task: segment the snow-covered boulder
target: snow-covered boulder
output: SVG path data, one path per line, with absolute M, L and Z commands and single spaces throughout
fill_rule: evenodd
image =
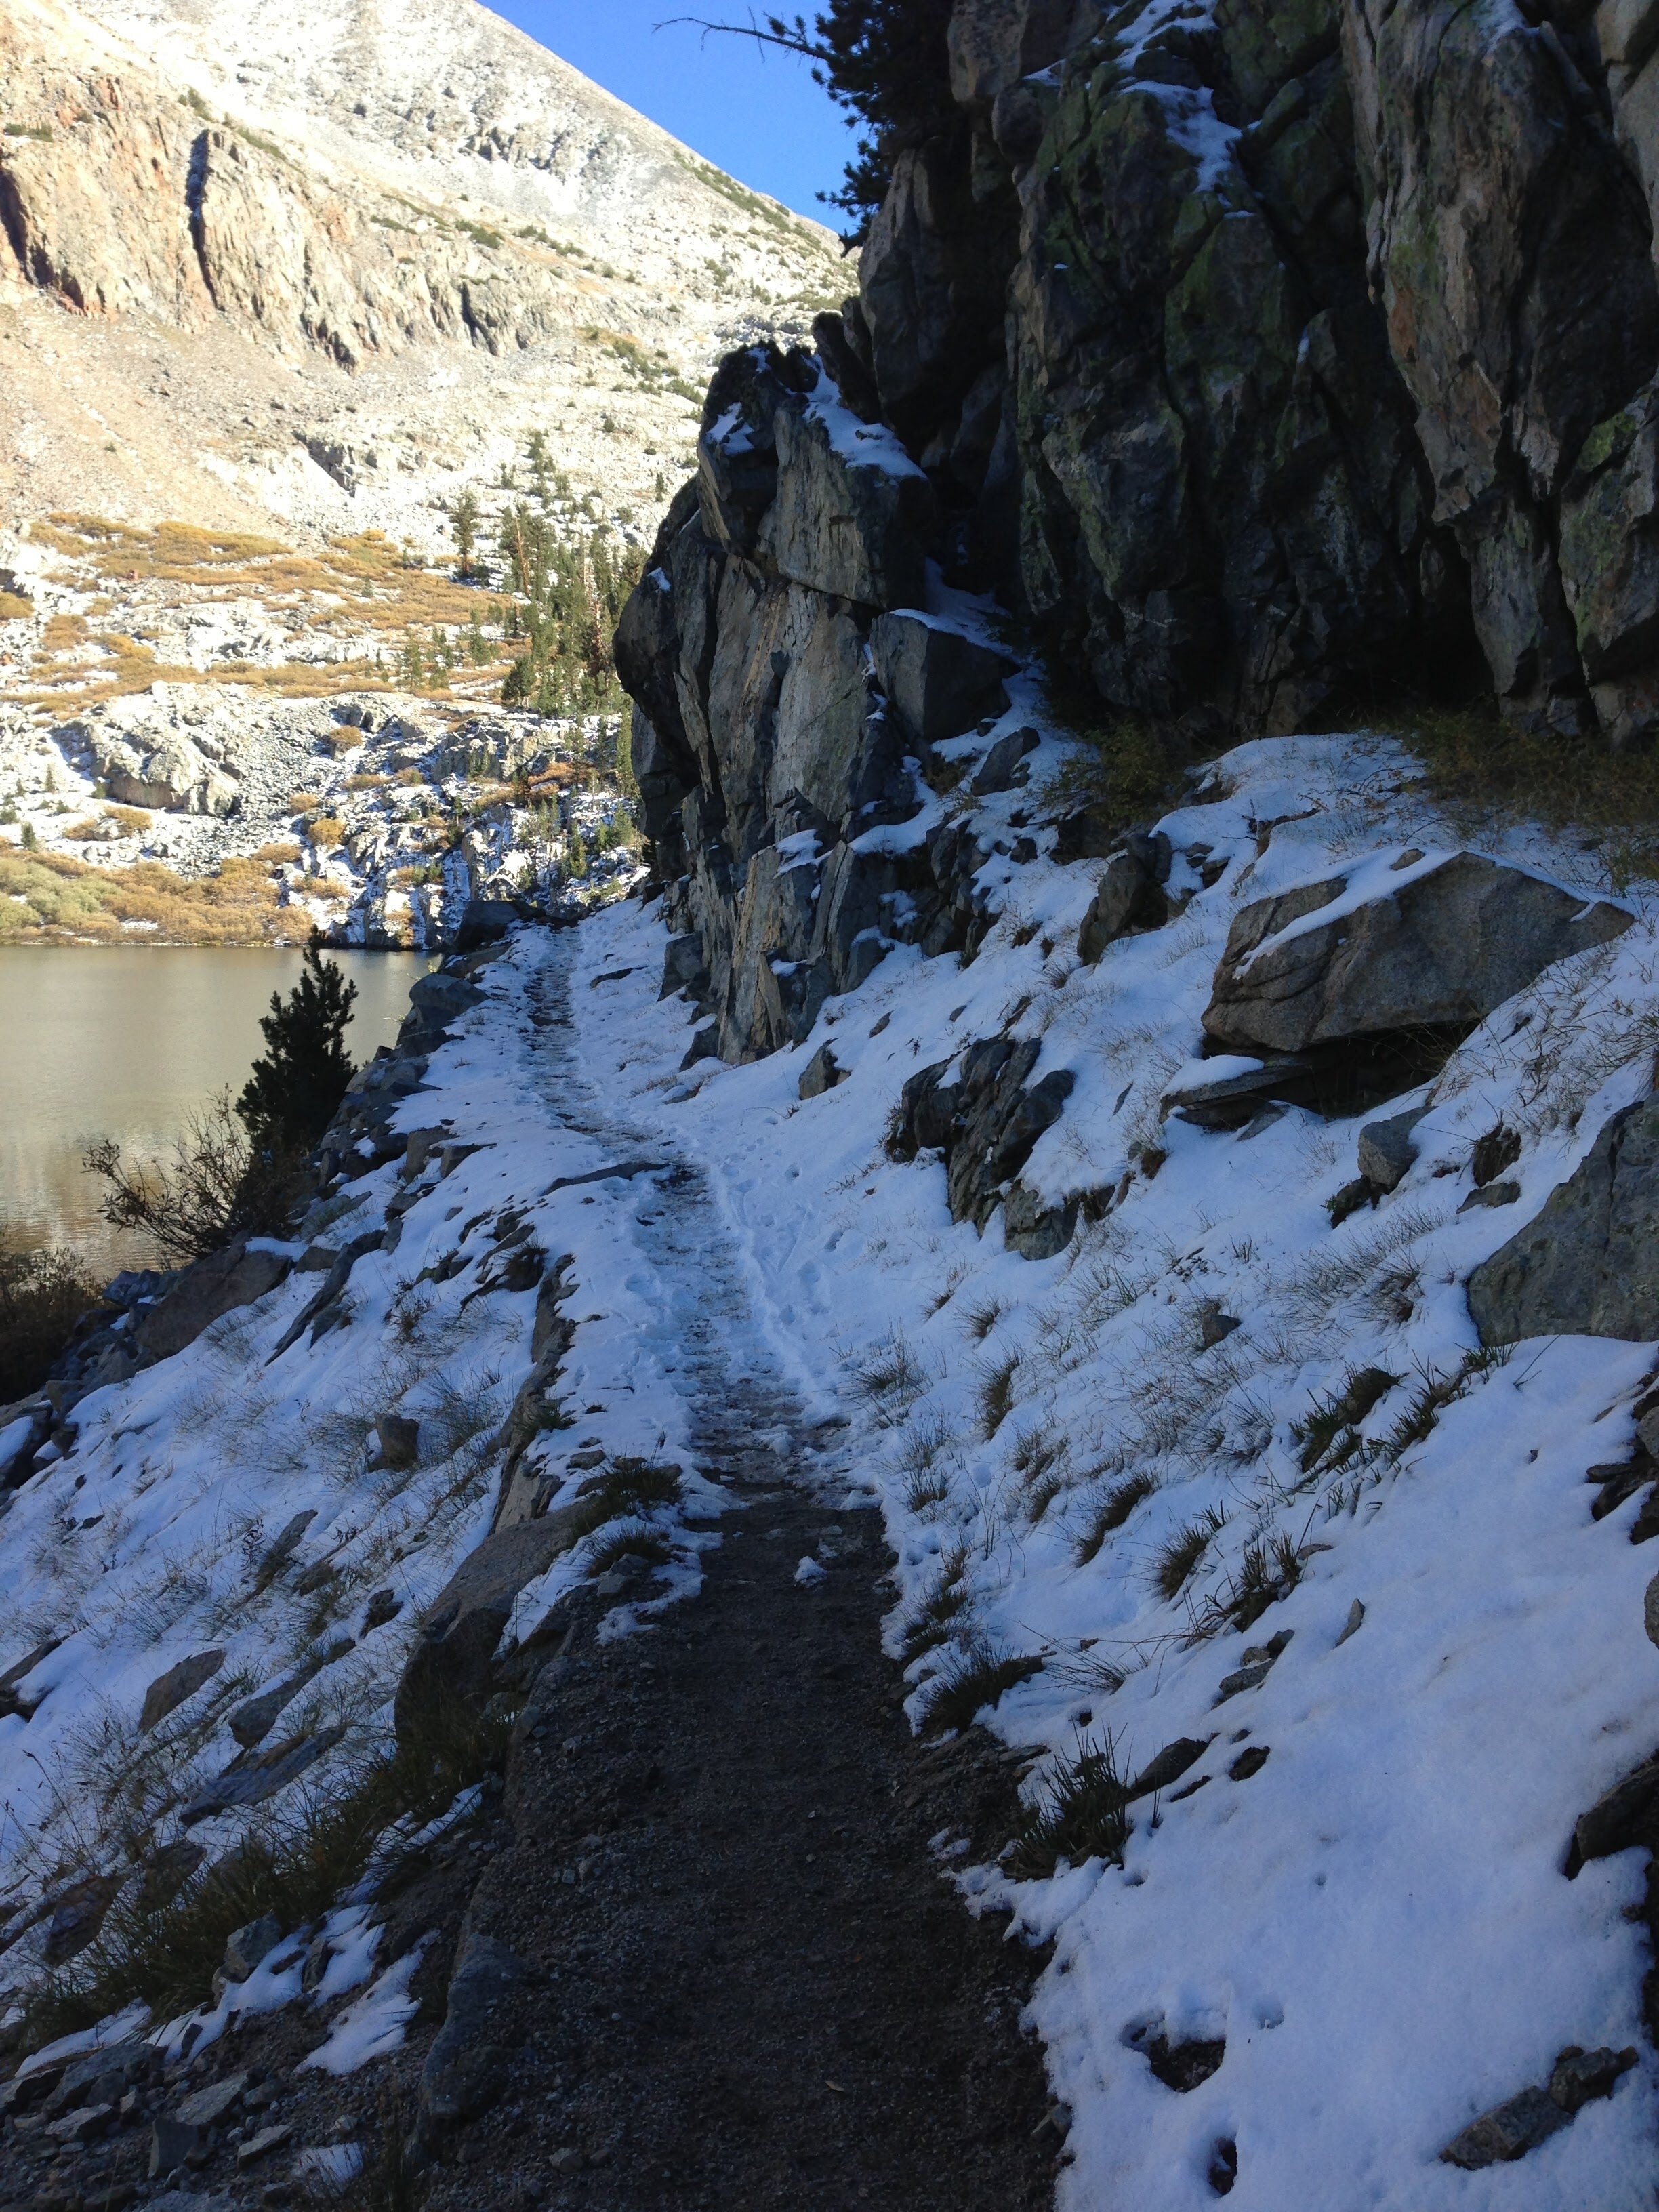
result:
M 1620 935 L 1634 918 L 1624 906 L 1584 896 L 1527 871 L 1469 852 L 1430 854 L 1409 853 L 1393 857 L 1377 854 L 1347 873 L 1296 887 L 1244 907 L 1233 921 L 1203 1018 L 1204 1032 L 1216 1048 L 1241 1053 L 1301 1053 L 1315 1047 L 1408 1031 L 1467 1031 L 1553 963 Z

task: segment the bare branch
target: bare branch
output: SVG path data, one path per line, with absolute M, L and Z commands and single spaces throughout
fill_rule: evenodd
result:
M 796 31 L 788 31 L 777 18 L 770 19 L 770 27 L 763 29 L 754 24 L 739 26 L 691 16 L 666 19 L 653 27 L 656 30 L 687 24 L 699 27 L 705 39 L 711 33 L 747 37 L 762 46 L 771 46 L 827 65 L 835 58 L 827 49 L 812 42 L 805 33 L 804 23 L 798 17 Z

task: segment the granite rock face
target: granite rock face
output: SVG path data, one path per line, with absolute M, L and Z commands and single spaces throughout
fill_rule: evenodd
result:
M 935 556 L 951 580 L 994 585 L 1088 673 L 1108 704 L 1207 739 L 1271 734 L 1348 711 L 1403 677 L 1415 691 L 1465 696 L 1481 669 L 1508 716 L 1528 728 L 1623 744 L 1659 728 L 1659 556 L 1654 527 L 1659 319 L 1651 219 L 1659 195 L 1659 15 L 1651 0 L 1457 10 L 1446 0 L 1224 0 L 1203 20 L 1147 4 L 1104 11 L 1085 0 L 957 0 L 939 61 L 956 113 L 916 117 L 862 248 L 858 296 L 817 325 L 822 358 L 863 416 L 878 409 L 932 483 Z M 817 587 L 890 606 L 890 582 L 836 547 L 847 501 L 818 481 L 832 456 L 807 412 L 781 432 L 790 454 L 811 443 L 815 466 L 787 470 L 781 572 Z
M 1135 1 L 1109 14 L 1085 0 L 957 0 L 941 41 L 935 105 L 896 137 L 890 190 L 863 242 L 857 295 L 813 323 L 817 355 L 749 346 L 721 364 L 705 410 L 696 483 L 676 500 L 617 639 L 648 839 L 674 930 L 700 945 L 717 1049 L 734 1060 L 788 1046 L 897 939 L 971 955 L 983 920 L 975 853 L 958 837 L 871 838 L 918 811 L 929 747 L 997 716 L 1007 671 L 991 640 L 939 615 L 939 583 L 996 591 L 1057 665 L 1182 744 L 1273 735 L 1368 708 L 1392 686 L 1465 699 L 1482 678 L 1512 722 L 1567 742 L 1632 744 L 1659 732 L 1659 312 L 1651 216 L 1659 191 L 1659 0 L 1455 10 L 1447 0 L 1224 0 L 1203 20 Z M 1085 957 L 1157 910 L 1115 864 L 1085 933 Z M 1217 1042 L 1291 1052 L 1284 1010 L 1254 1028 L 1218 1006 Z M 1447 977 L 1440 1022 L 1470 1024 L 1497 998 Z
M 1468 1285 L 1469 1308 L 1485 1344 L 1557 1334 L 1581 1334 L 1642 1341 L 1659 1338 L 1659 1250 L 1654 1233 L 1659 1217 L 1659 1102 L 1650 1098 L 1616 1114 L 1601 1130 L 1583 1162 L 1552 1194 L 1539 1214 L 1472 1274 Z

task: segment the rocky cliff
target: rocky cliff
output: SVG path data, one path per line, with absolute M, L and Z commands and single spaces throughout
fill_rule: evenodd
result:
M 1494 697 L 1512 724 L 1586 744 L 1645 743 L 1659 726 L 1659 538 L 1654 527 L 1659 428 L 1659 311 L 1651 245 L 1659 6 L 1612 0 L 1600 9 L 1300 0 L 1249 7 L 957 0 L 945 53 L 955 121 L 902 142 L 862 253 L 858 295 L 815 325 L 817 356 L 734 357 L 706 407 L 696 484 L 673 510 L 618 645 L 635 700 L 649 829 L 680 929 L 699 933 L 720 1052 L 732 1058 L 806 1032 L 817 1005 L 898 937 L 971 947 L 981 862 L 937 803 L 955 773 L 928 748 L 1004 705 L 975 592 L 994 591 L 1049 660 L 1097 692 L 1103 719 L 1143 719 L 1176 750 L 1350 721 L 1386 702 Z

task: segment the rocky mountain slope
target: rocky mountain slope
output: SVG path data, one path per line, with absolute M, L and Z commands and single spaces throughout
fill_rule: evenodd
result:
M 690 451 L 709 363 L 734 341 L 800 335 L 836 286 L 838 249 L 825 232 L 736 185 L 471 0 L 421 8 L 64 9 L 47 0 L 0 8 L 0 349 L 9 404 L 0 448 L 0 830 L 53 858 L 28 866 L 5 855 L 0 930 L 301 935 L 319 920 L 348 941 L 427 941 L 458 908 L 455 885 L 537 882 L 618 815 L 616 716 L 586 713 L 498 743 L 477 723 L 525 646 L 507 603 L 529 590 L 499 542 L 506 515 L 520 508 L 556 540 L 623 563 L 643 544 Z M 521 788 L 509 835 L 490 824 L 483 874 L 434 823 L 493 804 L 526 764 L 610 777 L 607 803 L 558 823 Z M 199 883 L 226 859 L 264 868 L 258 897 L 219 900 L 149 879 L 110 883 L 142 862 Z M 453 518 L 459 500 L 477 511 L 477 549 L 462 560 Z M 354 751 L 337 732 L 380 727 L 389 745 Z M 131 753 L 111 777 L 102 727 Z M 183 769 L 155 764 L 184 730 Z
M 64 10 L 50 0 L 16 0 L 0 19 L 0 199 L 7 249 L 0 257 L 8 374 L 18 399 L 2 486 L 9 526 L 55 509 L 229 526 L 275 517 L 303 532 L 375 526 L 428 544 L 441 532 L 433 496 L 494 475 L 538 429 L 554 439 L 580 489 L 603 489 L 611 505 L 649 500 L 661 457 L 676 452 L 672 386 L 726 344 L 762 329 L 802 327 L 831 283 L 836 249 L 827 234 L 734 185 L 507 26 L 469 3 L 378 12 L 371 8 Z M 635 375 L 615 375 L 617 340 L 637 350 Z M 611 393 L 641 380 L 669 389 Z M 310 58 L 297 81 L 288 57 Z

